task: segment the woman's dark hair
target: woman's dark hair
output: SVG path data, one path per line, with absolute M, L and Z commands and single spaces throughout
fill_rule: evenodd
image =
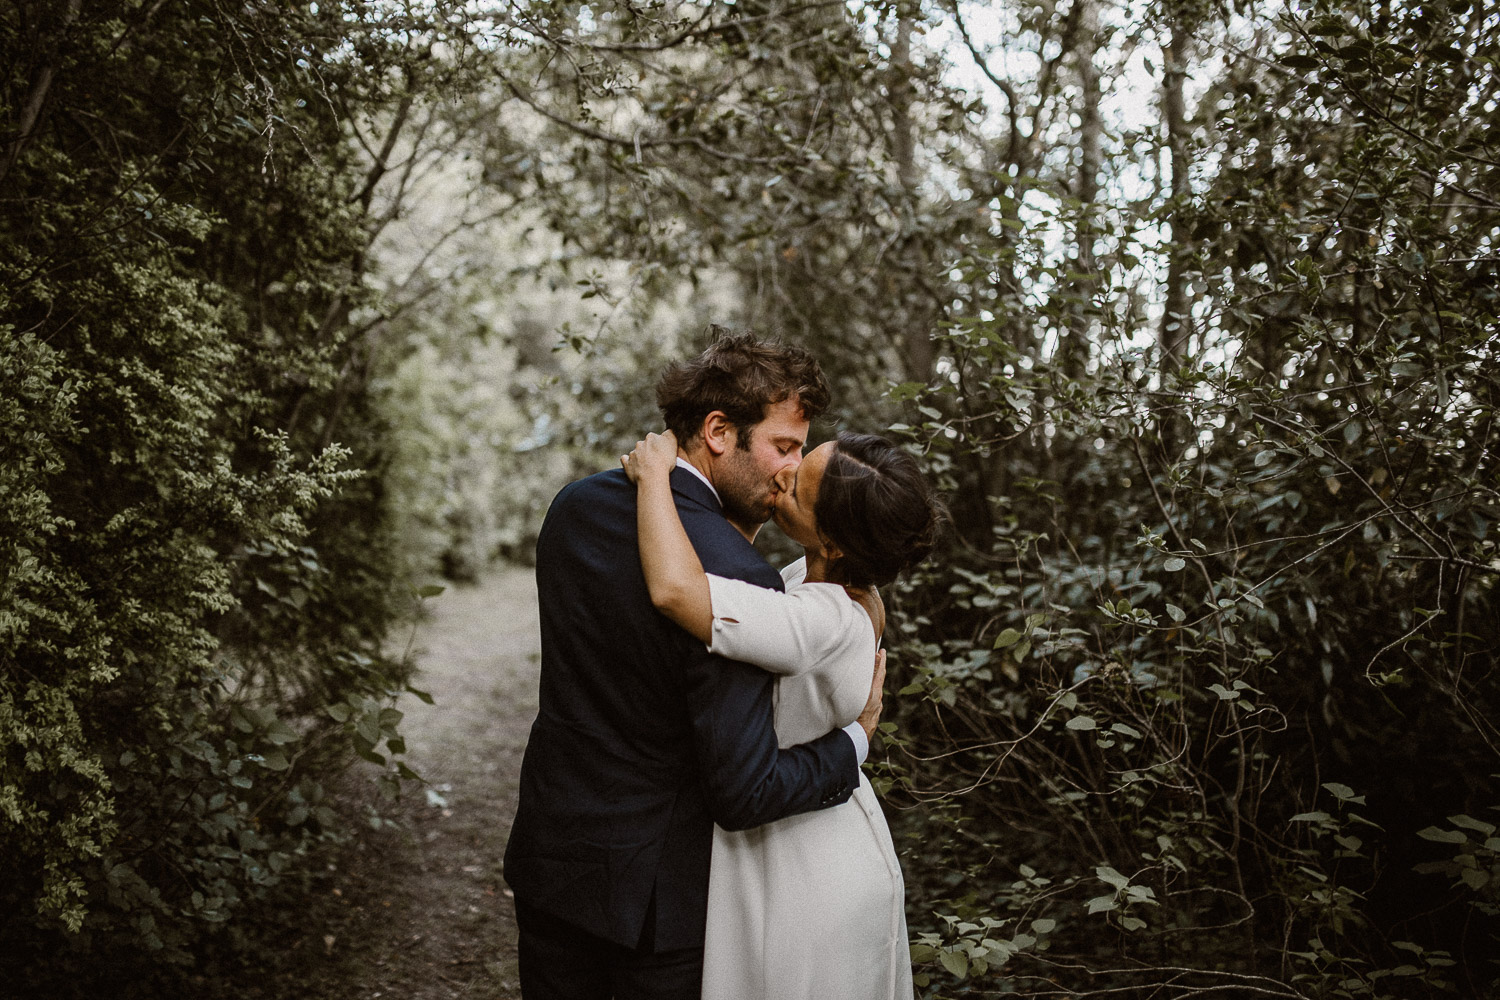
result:
M 841 432 L 823 472 L 814 511 L 819 529 L 842 553 L 829 569 L 850 585 L 861 587 L 885 585 L 927 557 L 934 547 L 941 523 L 946 519 L 946 509 L 924 477 L 915 458 L 882 436 Z
M 666 425 L 685 446 L 697 434 L 709 412 L 722 411 L 736 430 L 739 447 L 749 449 L 751 428 L 762 421 L 767 407 L 796 396 L 807 420 L 812 421 L 826 409 L 831 393 L 818 361 L 804 348 L 760 340 L 750 333 L 734 334 L 721 327 L 711 326 L 715 341 L 695 358 L 670 364 L 656 383 L 657 404 Z

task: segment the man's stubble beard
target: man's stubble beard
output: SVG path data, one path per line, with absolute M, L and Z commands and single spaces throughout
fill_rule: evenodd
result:
M 721 502 L 727 519 L 747 527 L 759 527 L 769 520 L 774 509 L 770 493 L 770 481 L 768 476 L 762 476 L 754 464 L 750 451 L 736 446 L 723 465 L 724 474 L 716 478 Z

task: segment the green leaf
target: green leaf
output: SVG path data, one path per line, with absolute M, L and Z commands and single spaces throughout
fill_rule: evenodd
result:
M 278 771 L 284 771 L 290 766 L 288 761 L 284 754 L 278 750 L 274 750 L 262 756 L 260 763 L 269 770 Z
M 1119 890 L 1128 885 L 1130 881 L 1128 877 L 1109 866 L 1097 866 L 1095 870 L 1097 877 Z
M 373 746 L 380 740 L 379 720 L 366 716 L 359 719 L 356 724 L 356 731 L 366 742 Z
M 1186 564 L 1185 560 L 1179 557 L 1174 556 L 1167 559 L 1163 565 L 1165 570 L 1169 572 L 1178 572 L 1185 568 Z
M 1238 697 L 1238 693 L 1227 688 L 1221 684 L 1216 683 L 1208 686 L 1208 690 L 1215 692 L 1221 700 L 1233 700 Z
M 429 584 L 416 589 L 419 598 L 424 599 L 435 597 L 443 593 L 446 588 L 441 585 Z
M 408 685 L 405 690 L 416 697 L 425 704 L 432 705 L 435 703 L 432 695 L 426 691 L 418 689 L 412 686 Z
M 342 723 L 347 722 L 351 713 L 350 707 L 344 703 L 336 703 L 326 707 L 325 710 L 328 715 L 336 721 Z
M 1464 868 L 1461 873 L 1461 879 L 1469 888 L 1478 891 L 1488 886 L 1491 880 L 1491 873 L 1487 870 Z
M 1427 840 L 1441 843 L 1462 844 L 1468 839 L 1461 831 L 1440 829 L 1434 826 L 1430 826 L 1417 832 L 1417 836 Z
M 279 746 L 299 739 L 298 734 L 279 719 L 275 719 L 267 729 L 264 737 L 273 744 Z
M 1013 628 L 1006 628 L 996 637 L 992 648 L 999 649 L 1013 645 L 1022 638 L 1023 633 Z
M 920 382 L 904 382 L 889 389 L 887 395 L 893 402 L 901 402 L 918 397 L 927 389 L 926 383 Z
M 1065 724 L 1067 729 L 1078 731 L 1089 731 L 1097 728 L 1097 722 L 1092 718 L 1085 715 L 1079 715 L 1071 718 Z
M 1173 604 L 1167 603 L 1165 607 L 1167 614 L 1176 622 L 1181 622 L 1185 620 L 1186 616 L 1185 612 L 1179 607 Z
M 1117 722 L 1110 725 L 1110 730 L 1135 739 L 1139 739 L 1143 738 L 1143 734 L 1129 725 Z
M 1493 824 L 1461 814 L 1447 817 L 1449 822 L 1459 827 L 1477 832 L 1488 838 L 1496 832 L 1497 827 Z
M 939 954 L 938 949 L 928 944 L 917 943 L 910 945 L 910 959 L 913 964 L 921 964 L 935 960 Z
M 952 974 L 961 979 L 967 976 L 969 964 L 967 955 L 960 951 L 945 951 L 940 954 L 941 964 Z
M 1104 895 L 1095 897 L 1089 900 L 1087 904 L 1087 912 L 1091 914 L 1111 911 L 1118 908 L 1118 903 L 1113 895 Z
M 1320 811 L 1298 813 L 1291 818 L 1289 822 L 1319 822 L 1331 820 L 1331 817 L 1328 813 Z
M 1349 786 L 1335 782 L 1327 782 L 1321 786 L 1341 801 L 1350 801 L 1356 798 L 1354 790 Z
M 1043 935 L 1051 933 L 1057 926 L 1056 920 L 1048 918 L 1040 918 L 1032 921 L 1030 926 L 1033 932 L 1038 935 Z

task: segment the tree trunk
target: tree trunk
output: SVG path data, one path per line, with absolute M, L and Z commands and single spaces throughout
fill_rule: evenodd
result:
M 901 17 L 898 22 L 892 46 L 890 95 L 892 120 L 891 152 L 906 206 L 914 209 L 917 205 L 919 176 L 915 159 L 915 138 L 911 110 L 915 97 L 911 81 L 914 71 L 911 61 L 911 37 L 915 26 L 909 17 Z M 902 340 L 902 352 L 908 380 L 926 382 L 932 377 L 935 361 L 932 339 L 932 312 L 916 295 L 901 291 L 908 303 Z M 924 268 L 927 257 L 922 248 L 920 235 L 913 228 L 906 240 L 913 267 Z
M 80 14 L 82 0 L 68 0 L 55 36 L 38 66 L 34 70 L 30 87 L 17 124 L 14 136 L 6 146 L 3 158 L 0 162 L 0 184 L 2 184 L 18 159 L 24 147 L 35 133 L 58 69 L 59 49 L 66 34 Z
M 1079 166 L 1073 186 L 1077 216 L 1075 228 L 1073 269 L 1078 275 L 1068 281 L 1073 302 L 1066 331 L 1060 331 L 1059 362 L 1069 377 L 1084 375 L 1096 324 L 1092 298 L 1098 287 L 1097 258 L 1094 252 L 1095 226 L 1094 206 L 1098 196 L 1102 138 L 1100 79 L 1094 59 L 1099 44 L 1098 8 L 1091 0 L 1074 0 L 1078 5 L 1075 55 L 1081 99 L 1078 140 Z
M 1169 248 L 1169 266 L 1162 314 L 1158 334 L 1161 366 L 1164 370 L 1176 366 L 1186 353 L 1192 331 L 1190 312 L 1191 306 L 1187 292 L 1187 273 L 1190 254 L 1184 243 L 1187 227 L 1177 222 L 1189 193 L 1188 175 L 1190 166 L 1187 150 L 1188 135 L 1183 88 L 1186 72 L 1185 42 L 1187 33 L 1180 20 L 1174 20 L 1168 42 L 1163 48 L 1164 66 L 1162 105 L 1171 165 L 1169 194 L 1173 218 Z

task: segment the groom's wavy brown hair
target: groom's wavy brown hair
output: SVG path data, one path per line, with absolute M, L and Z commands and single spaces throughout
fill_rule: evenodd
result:
M 761 340 L 751 333 L 733 333 L 723 327 L 711 326 L 708 333 L 714 338 L 710 346 L 694 358 L 669 364 L 656 384 L 656 400 L 665 424 L 685 447 L 694 439 L 709 413 L 721 410 L 736 431 L 738 448 L 748 449 L 754 426 L 764 419 L 767 407 L 794 397 L 800 402 L 803 414 L 810 422 L 826 410 L 830 399 L 828 383 L 817 360 L 805 349 L 776 341 Z

